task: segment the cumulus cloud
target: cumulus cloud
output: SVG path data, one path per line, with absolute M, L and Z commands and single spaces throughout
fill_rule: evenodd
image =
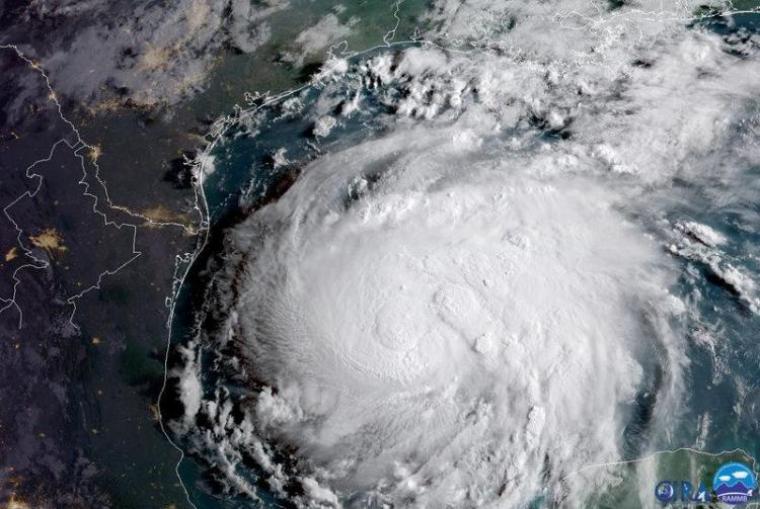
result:
M 302 65 L 305 59 L 318 53 L 334 44 L 341 42 L 351 33 L 351 29 L 359 22 L 358 18 L 350 18 L 346 24 L 342 24 L 335 14 L 330 13 L 321 18 L 317 23 L 301 32 L 295 39 L 293 45 L 293 50 L 287 53 L 282 56 L 283 60 L 291 62 L 298 66 Z

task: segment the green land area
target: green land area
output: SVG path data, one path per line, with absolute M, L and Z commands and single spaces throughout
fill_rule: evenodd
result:
M 760 502 L 754 501 L 742 506 L 732 506 L 718 502 L 711 491 L 713 477 L 720 466 L 727 463 L 736 462 L 747 465 L 757 474 L 757 464 L 752 456 L 741 450 L 736 450 L 713 454 L 690 449 L 680 449 L 675 451 L 660 452 L 632 461 L 590 467 L 577 474 L 587 483 L 603 482 L 603 487 L 588 501 L 590 507 L 617 509 L 661 508 L 720 509 L 734 507 L 760 507 Z M 689 483 L 695 492 L 702 482 L 708 491 L 707 502 L 681 501 L 680 484 L 685 481 Z M 676 488 L 675 501 L 668 504 L 660 503 L 655 496 L 655 487 L 662 481 L 670 481 Z

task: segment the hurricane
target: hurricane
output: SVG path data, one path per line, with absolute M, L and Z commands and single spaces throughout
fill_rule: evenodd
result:
M 242 115 L 204 156 L 198 178 L 211 190 L 237 186 L 235 213 L 210 249 L 202 298 L 191 340 L 179 348 L 174 372 L 183 409 L 172 422 L 173 433 L 191 454 L 201 457 L 222 489 L 264 503 L 317 507 L 590 507 L 588 499 L 616 482 L 596 466 L 635 459 L 654 450 L 712 440 L 709 411 L 702 408 L 695 387 L 710 384 L 743 365 L 721 346 L 749 340 L 760 309 L 756 248 L 760 115 L 758 37 L 750 28 L 688 2 L 510 2 L 439 5 L 427 35 L 353 55 L 333 54 L 311 84 Z M 234 184 L 233 172 L 247 175 L 245 185 Z

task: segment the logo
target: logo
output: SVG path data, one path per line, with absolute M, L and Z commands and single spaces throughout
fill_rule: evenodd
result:
M 745 504 L 755 497 L 758 486 L 757 478 L 751 469 L 742 463 L 733 462 L 721 465 L 713 477 L 712 490 L 708 490 L 705 482 L 699 481 L 694 484 L 685 480 L 662 480 L 656 486 L 654 492 L 655 497 L 662 505 L 676 504 L 680 507 L 692 507 L 700 504 L 718 501 L 730 505 L 741 505 Z
M 745 504 L 754 495 L 757 488 L 757 481 L 753 472 L 747 467 L 740 463 L 729 463 L 720 467 L 716 473 L 713 480 L 713 489 L 719 501 L 732 505 Z
M 655 487 L 655 496 L 660 503 L 667 504 L 681 501 L 684 504 L 693 504 L 709 502 L 710 496 L 704 483 L 700 482 L 696 489 L 692 483 L 688 481 L 662 481 Z
M 656 487 L 655 491 L 655 495 L 658 500 L 663 503 L 667 503 L 670 502 L 676 498 L 675 488 L 673 484 L 669 481 L 661 481 Z

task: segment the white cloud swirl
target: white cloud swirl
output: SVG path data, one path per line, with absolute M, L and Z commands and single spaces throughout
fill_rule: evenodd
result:
M 620 456 L 620 437 L 643 373 L 639 357 L 649 347 L 664 348 L 674 358 L 677 347 L 665 329 L 651 336 L 652 312 L 666 317 L 668 281 L 662 254 L 654 242 L 613 208 L 614 193 L 585 178 L 570 177 L 539 179 L 507 163 L 474 157 L 472 149 L 451 142 L 453 131 L 429 129 L 405 132 L 320 159 L 280 201 L 261 210 L 236 231 L 235 248 L 251 257 L 238 288 L 245 289 L 236 306 L 238 336 L 256 379 L 267 387 L 257 399 L 253 422 L 265 436 L 295 448 L 304 468 L 342 496 L 361 494 L 397 504 L 412 500 L 416 506 L 471 505 L 497 502 L 511 506 L 527 503 L 547 483 L 555 496 L 569 496 L 560 486 L 563 477 L 587 464 L 614 460 Z
M 613 10 L 572 0 L 536 3 L 438 3 L 444 17 L 435 36 L 454 35 L 467 51 L 430 45 L 385 51 L 354 62 L 329 61 L 313 102 L 307 93 L 291 98 L 313 122 L 313 142 L 327 147 L 280 200 L 257 211 L 231 232 L 211 309 L 228 321 L 209 338 L 234 349 L 233 372 L 248 388 L 238 401 L 240 420 L 230 418 L 233 397 L 219 389 L 198 410 L 214 427 L 195 441 L 224 459 L 236 486 L 255 492 L 238 473 L 242 455 L 253 457 L 270 489 L 298 505 L 365 507 L 370 501 L 401 507 L 524 507 L 539 496 L 562 507 L 584 507 L 585 498 L 603 479 L 575 474 L 584 467 L 628 457 L 632 441 L 649 448 L 649 435 L 668 435 L 681 409 L 686 365 L 683 329 L 670 330 L 695 314 L 702 295 L 696 290 L 684 302 L 670 293 L 681 268 L 674 256 L 706 266 L 747 310 L 756 311 L 756 286 L 744 259 L 727 254 L 731 240 L 719 230 L 682 215 L 695 196 L 715 204 L 732 204 L 748 232 L 757 216 L 746 207 L 757 190 L 746 169 L 760 162 L 752 97 L 760 82 L 760 67 L 745 55 L 756 53 L 757 36 L 734 40 L 686 24 L 694 6 L 680 1 L 667 12 L 654 12 L 655 1 Z M 329 145 L 362 122 L 383 129 L 376 135 Z M 471 23 L 486 18 L 498 26 Z M 510 17 L 511 30 L 498 29 Z

